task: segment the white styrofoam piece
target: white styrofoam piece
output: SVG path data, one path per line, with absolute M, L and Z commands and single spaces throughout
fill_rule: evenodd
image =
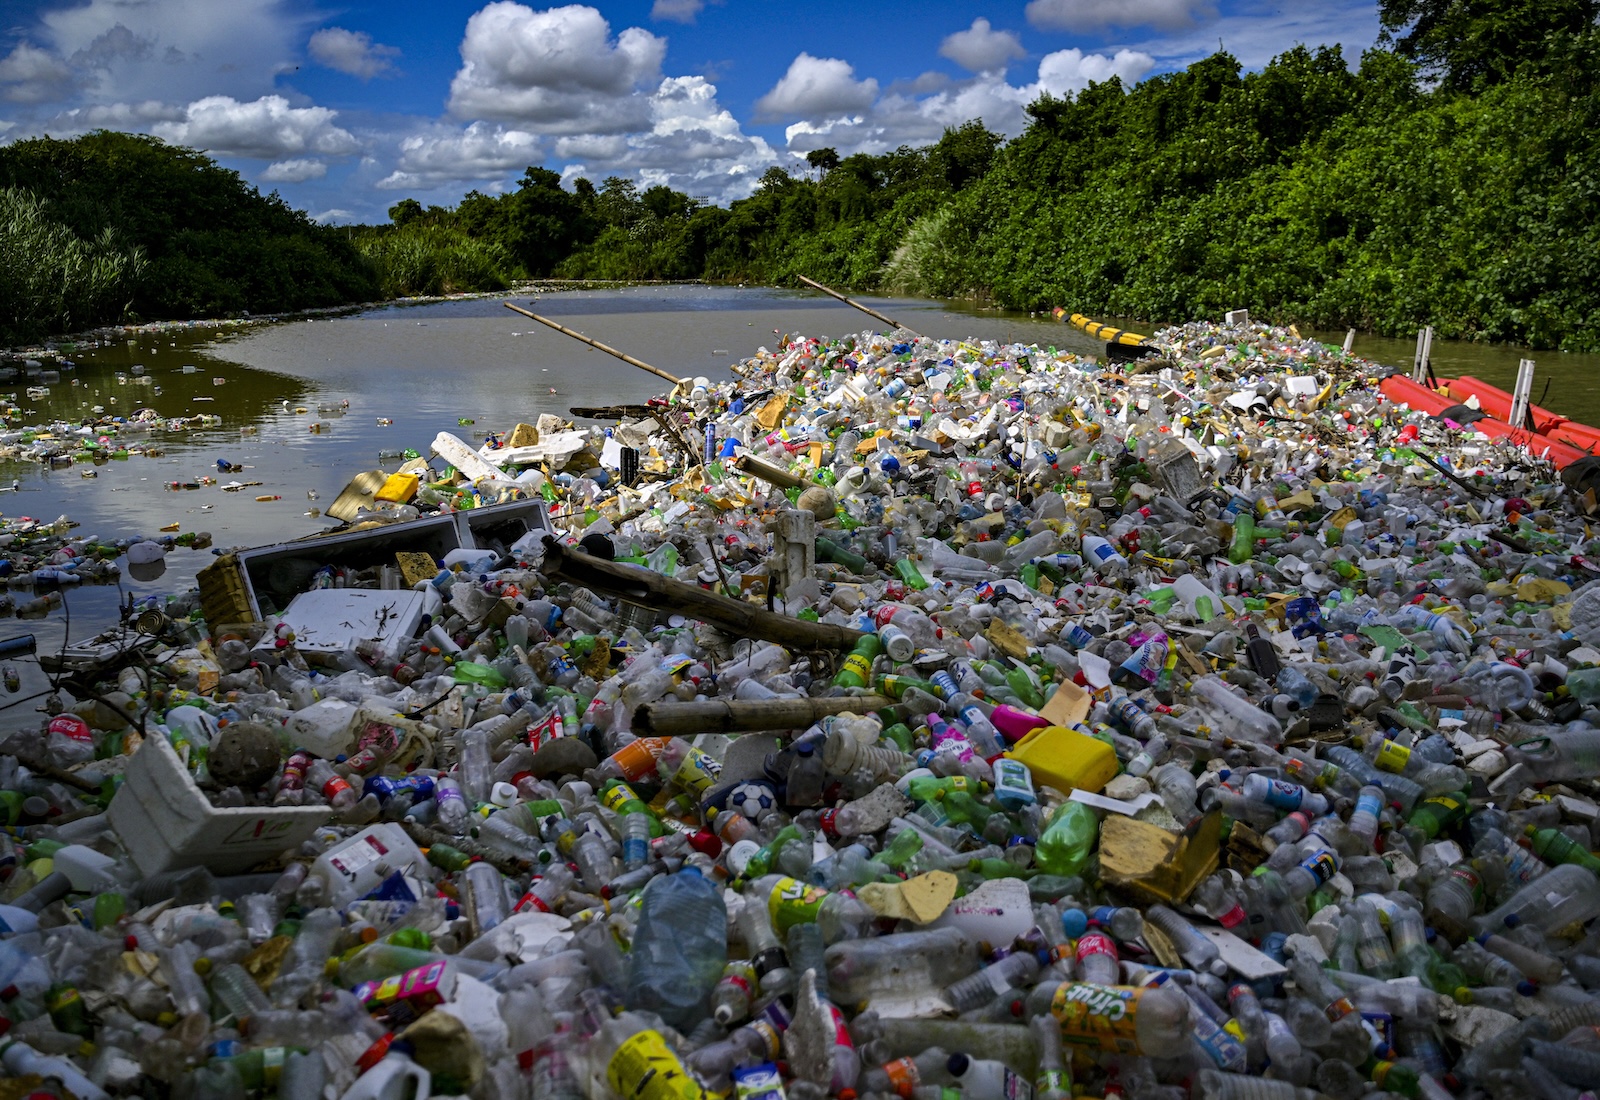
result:
M 416 634 L 429 603 L 427 593 L 410 590 L 318 589 L 296 596 L 282 615 L 282 620 L 294 631 L 296 648 L 309 660 L 334 657 L 353 652 L 360 641 L 376 641 L 391 659 L 402 652 L 407 642 Z
M 1232 970 L 1248 980 L 1252 981 L 1262 978 L 1274 978 L 1287 973 L 1287 968 L 1227 930 L 1219 927 L 1196 925 L 1197 929 L 1217 946 L 1221 958 Z
M 509 477 L 502 470 L 488 462 L 462 440 L 449 432 L 439 432 L 433 442 L 432 451 L 473 483 L 485 479 L 493 481 L 510 481 Z M 507 453 L 503 451 L 496 454 Z
M 1159 795 L 1149 792 L 1127 800 L 1121 800 L 1075 788 L 1068 796 L 1071 800 L 1080 802 L 1095 808 L 1132 816 L 1149 806 L 1160 801 Z
M 145 740 L 129 759 L 123 784 L 108 807 L 107 818 L 143 875 L 154 875 L 170 870 L 203 865 L 216 874 L 237 874 L 302 843 L 330 817 L 329 807 L 215 807 L 200 790 L 166 738 L 156 732 Z
M 481 449 L 474 454 L 477 460 L 493 470 L 495 476 L 499 478 L 507 477 L 498 468 L 509 464 L 526 465 L 538 463 L 548 460 L 555 464 L 563 464 L 587 445 L 588 433 L 572 431 L 549 434 L 541 437 L 538 443 L 516 448 Z M 435 440 L 435 450 L 445 457 Z M 466 473 L 465 468 L 456 463 L 458 469 Z

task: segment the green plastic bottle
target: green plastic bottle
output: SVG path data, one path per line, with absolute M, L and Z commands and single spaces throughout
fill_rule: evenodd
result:
M 1027 878 L 1027 872 L 1009 860 L 998 858 L 985 858 L 970 860 L 966 869 L 979 875 L 986 880 L 1005 878 Z
M 872 665 L 882 648 L 881 640 L 876 633 L 863 635 L 844 661 L 833 682 L 834 686 L 862 688 L 866 687 L 870 681 Z
M 1092 809 L 1083 803 L 1068 800 L 1054 811 L 1035 848 L 1035 864 L 1048 875 L 1073 876 L 1080 874 L 1094 850 L 1098 829 L 1098 821 Z
M 830 539 L 819 536 L 816 541 L 816 557 L 820 561 L 836 564 L 857 575 L 864 575 L 868 567 L 867 561 L 864 557 L 837 544 Z
M 1036 710 L 1045 705 L 1046 699 L 1030 671 L 1023 666 L 1013 665 L 1005 671 L 1005 681 L 1012 691 L 1030 707 Z
M 923 848 L 922 836 L 913 829 L 903 829 L 895 837 L 893 841 L 882 850 L 877 857 L 878 861 L 894 869 L 899 869 Z
M 1600 860 L 1589 850 L 1565 834 L 1553 828 L 1539 829 L 1529 824 L 1525 832 L 1531 839 L 1531 847 L 1535 854 L 1552 864 L 1569 863 L 1581 865 L 1600 877 Z
M 908 587 L 915 590 L 924 590 L 929 587 L 929 583 L 925 578 L 914 560 L 908 557 L 901 557 L 895 563 L 895 571 Z
M 994 808 L 964 791 L 944 791 L 938 793 L 934 801 L 948 818 L 953 822 L 980 828 L 995 812 Z
M 804 836 L 799 827 L 791 823 L 780 829 L 770 842 L 753 854 L 740 877 L 747 881 L 772 873 L 783 848 L 791 843 L 801 841 Z
M 1234 524 L 1233 537 L 1229 552 L 1229 560 L 1234 564 L 1242 564 L 1250 560 L 1254 554 L 1256 534 L 1254 514 L 1242 511 L 1236 518 Z
M 469 683 L 482 685 L 492 691 L 497 691 L 507 687 L 507 681 L 496 669 L 489 665 L 469 661 L 456 664 L 453 669 L 453 676 L 456 683 Z
M 1427 799 L 1418 804 L 1407 819 L 1408 825 L 1421 831 L 1431 840 L 1447 829 L 1465 819 L 1470 811 L 1468 792 L 1462 791 Z

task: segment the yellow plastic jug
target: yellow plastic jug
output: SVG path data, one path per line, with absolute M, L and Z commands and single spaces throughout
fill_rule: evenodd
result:
M 1098 793 L 1119 771 L 1119 763 L 1111 746 L 1093 737 L 1059 726 L 1048 726 L 1031 730 L 1004 755 L 1022 762 L 1030 769 L 1036 785 L 1047 785 L 1069 794 L 1075 788 Z

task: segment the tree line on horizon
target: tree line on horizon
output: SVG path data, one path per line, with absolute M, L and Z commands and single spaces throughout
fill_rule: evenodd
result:
M 532 165 L 505 194 L 468 193 L 452 208 L 400 200 L 383 226 L 323 227 L 200 154 L 149 137 L 100 131 L 71 141 L 27 140 L 0 147 L 0 343 L 15 343 L 114 320 L 275 312 L 411 295 L 503 288 L 535 278 L 700 280 L 790 285 L 799 274 L 855 290 L 970 298 L 1017 310 L 1066 305 L 1080 312 L 1180 322 L 1243 306 L 1271 320 L 1401 335 L 1429 323 L 1443 336 L 1600 351 L 1600 192 L 1600 0 L 1379 0 L 1383 36 L 1353 71 L 1338 47 L 1293 47 L 1253 74 L 1225 51 L 1128 89 L 1115 77 L 1068 98 L 1044 96 L 1029 106 L 1026 131 L 1009 141 L 973 120 L 926 147 L 847 156 L 817 149 L 804 170 L 768 169 L 750 197 L 722 207 L 671 189 L 612 177 L 597 185 Z

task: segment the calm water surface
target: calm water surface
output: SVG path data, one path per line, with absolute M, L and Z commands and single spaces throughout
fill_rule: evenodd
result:
M 644 287 L 385 307 L 332 319 L 303 320 L 243 330 L 199 327 L 80 349 L 47 397 L 29 400 L 15 382 L 27 424 L 88 416 L 94 404 L 122 415 L 148 405 L 170 418 L 210 412 L 222 418 L 221 428 L 149 435 L 165 447 L 164 455 L 52 471 L 32 463 L 0 462 L 0 485 L 19 480 L 19 492 L 0 494 L 0 513 L 50 518 L 63 513 L 104 539 L 153 534 L 175 522 L 182 531 L 210 531 L 217 547 L 251 546 L 304 535 L 333 524 L 307 511 L 328 504 L 357 471 L 397 465 L 378 461 L 379 450 L 427 449 L 439 431 L 452 431 L 471 444 L 546 411 L 566 415 L 569 407 L 645 400 L 665 389 L 662 381 L 503 308 L 512 300 L 677 375 L 727 378 L 727 366 L 790 332 L 836 336 L 878 326 L 871 319 L 820 295 L 766 288 Z M 1600 423 L 1600 358 L 1438 341 L 1433 353 L 1439 375 L 1470 373 L 1509 390 L 1520 356 L 1539 360 L 1535 397 L 1553 380 L 1544 404 L 1581 422 Z M 1097 355 L 1104 345 L 1042 315 L 1004 314 L 918 299 L 870 299 L 875 308 L 929 336 L 1031 342 Z M 182 590 L 213 555 L 180 547 L 167 556 L 167 573 L 155 582 L 68 589 L 65 608 L 44 620 L 7 623 L 0 636 L 31 631 L 44 649 L 59 646 L 68 630 L 76 642 L 114 622 L 121 592 L 144 596 Z M 1410 363 L 1414 341 L 1357 336 L 1355 352 L 1388 363 Z M 236 492 L 167 489 L 202 476 L 261 483 Z M 217 473 L 218 459 L 247 467 L 239 473 Z M 1341 343 L 1343 333 L 1317 333 L 1325 341 Z M 318 411 L 349 402 L 342 415 Z M 24 678 L 43 685 L 30 664 Z M 136 364 L 151 381 L 137 382 Z

